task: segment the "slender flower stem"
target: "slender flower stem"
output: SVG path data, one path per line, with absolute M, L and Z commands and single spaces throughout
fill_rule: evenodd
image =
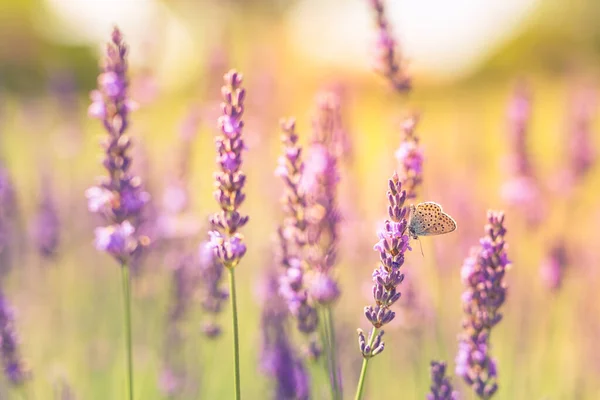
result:
M 327 329 L 328 339 L 329 353 L 331 373 L 331 378 L 333 381 L 333 386 L 335 394 L 334 399 L 338 399 L 342 397 L 337 374 L 336 354 L 335 335 L 335 330 L 333 320 L 333 313 L 331 312 L 331 308 L 332 307 L 328 306 L 324 308 L 326 328 Z
M 235 285 L 234 268 L 227 268 L 229 273 L 229 279 L 230 295 L 232 311 L 232 318 L 234 349 L 234 372 L 235 394 L 235 400 L 241 400 L 240 387 L 240 378 L 239 355 L 239 337 L 238 328 L 237 309 L 236 292 Z
M 327 307 L 318 307 L 321 323 L 318 325 L 321 338 L 321 342 L 323 345 L 323 364 L 326 375 L 326 379 L 329 384 L 332 400 L 337 400 L 337 390 L 335 382 L 333 378 L 333 361 L 331 337 L 328 324 L 327 311 Z
M 355 398 L 355 400 L 359 400 L 362 399 L 362 396 L 367 369 L 368 363 L 370 357 L 364 357 L 357 387 Z M 374 327 L 373 328 L 368 344 L 371 349 L 378 333 L 378 328 Z
M 132 348 L 131 318 L 131 305 L 130 282 L 129 266 L 127 264 L 123 263 L 121 267 L 122 274 L 122 278 L 125 315 L 126 345 L 127 358 L 128 376 L 128 396 L 129 400 L 133 400 L 133 371 Z

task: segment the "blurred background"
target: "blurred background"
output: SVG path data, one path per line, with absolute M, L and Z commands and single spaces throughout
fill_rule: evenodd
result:
M 404 295 L 396 307 L 399 316 L 386 331 L 386 351 L 371 363 L 365 398 L 423 399 L 429 388 L 429 360 L 445 359 L 452 373 L 462 318 L 460 267 L 471 246 L 479 244 L 488 208 L 505 210 L 511 269 L 507 275 L 509 291 L 503 320 L 492 334 L 492 355 L 498 359 L 499 388 L 496 399 L 600 399 L 600 308 L 597 236 L 600 176 L 595 157 L 598 144 L 597 95 L 600 73 L 600 3 L 592 0 L 419 1 L 387 1 L 387 15 L 414 84 L 410 94 L 398 95 L 372 68 L 377 29 L 367 0 L 123 0 L 0 0 L 0 187 L 1 287 L 7 302 L 13 306 L 21 354 L 33 374 L 25 392 L 2 381 L 1 399 L 124 399 L 125 371 L 119 267 L 112 258 L 93 249 L 93 231 L 101 222 L 88 212 L 84 192 L 100 175 L 102 124 L 87 117 L 88 92 L 95 88 L 99 61 L 114 24 L 119 26 L 129 47 L 131 97 L 141 105 L 131 118 L 134 166 L 152 197 L 144 229 L 155 243 L 136 265 L 133 284 L 133 315 L 136 397 L 140 399 L 231 399 L 229 310 L 208 323 L 193 280 L 182 274 L 177 257 L 182 248 L 195 249 L 206 239 L 207 216 L 219 208 L 213 198 L 214 145 L 223 73 L 234 67 L 243 73 L 247 95 L 245 116 L 247 199 L 243 209 L 252 219 L 244 229 L 249 251 L 238 270 L 242 338 L 242 389 L 246 399 L 270 398 L 272 381 L 260 372 L 261 314 L 265 271 L 274 265 L 274 236 L 280 216 L 281 181 L 273 174 L 281 148 L 278 118 L 295 115 L 302 143 L 309 141 L 316 94 L 328 90 L 339 96 L 347 144 L 342 159 L 338 203 L 343 217 L 337 271 L 343 292 L 334 312 L 346 399 L 353 395 L 361 360 L 355 337 L 356 327 L 369 328 L 362 309 L 371 302 L 371 271 L 378 263 L 376 230 L 386 216 L 386 184 L 398 164 L 394 154 L 400 143 L 402 118 L 412 111 L 421 115 L 416 131 L 425 155 L 423 190 L 418 201 L 435 200 L 458 221 L 456 233 L 421 240 L 424 256 L 417 249 L 407 256 Z M 311 398 L 329 398 L 315 367 Z M 223 335 L 214 339 L 206 338 L 207 324 L 223 324 Z M 528 161 L 526 183 L 514 167 L 515 159 Z M 467 399 L 472 394 L 458 378 L 452 381 Z

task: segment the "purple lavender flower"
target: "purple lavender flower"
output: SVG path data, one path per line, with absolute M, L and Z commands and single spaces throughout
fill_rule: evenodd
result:
M 239 336 L 236 293 L 235 288 L 235 269 L 246 252 L 246 248 L 242 234 L 237 231 L 248 222 L 249 217 L 243 215 L 238 211 L 245 198 L 243 190 L 247 176 L 240 170 L 242 163 L 242 152 L 246 148 L 242 137 L 245 90 L 241 86 L 243 76 L 234 70 L 230 70 L 224 77 L 225 84 L 221 91 L 224 101 L 221 105 L 222 115 L 218 118 L 218 123 L 221 133 L 215 140 L 217 152 L 216 162 L 220 170 L 215 173 L 215 183 L 218 189 L 213 193 L 222 211 L 211 215 L 210 220 L 213 230 L 209 232 L 211 245 L 216 256 L 227 270 L 229 277 L 230 297 L 232 309 L 232 318 L 234 361 L 234 372 L 233 376 L 235 395 L 236 400 L 241 399 L 239 357 Z
M 213 229 L 210 233 L 210 241 L 217 256 L 226 268 L 234 268 L 245 254 L 246 248 L 243 242 L 243 236 L 236 231 L 248 222 L 248 216 L 242 216 L 238 210 L 246 197 L 242 191 L 247 177 L 240 169 L 242 162 L 242 151 L 246 149 L 242 136 L 243 121 L 241 119 L 244 109 L 245 90 L 241 87 L 242 75 L 233 70 L 224 75 L 225 85 L 221 90 L 225 101 L 221 104 L 222 114 L 218 121 L 222 134 L 215 139 L 218 154 L 216 160 L 221 170 L 215 174 L 217 188 L 214 195 L 221 208 L 221 212 L 212 215 L 210 219 Z
M 88 207 L 91 212 L 100 213 L 106 218 L 110 225 L 96 230 L 96 246 L 98 250 L 107 252 L 123 263 L 128 263 L 132 255 L 148 242 L 147 237 L 139 237 L 134 233 L 142 208 L 149 199 L 149 195 L 143 191 L 140 178 L 132 176 L 130 172 L 131 158 L 128 154 L 132 141 L 125 133 L 129 123 L 129 113 L 134 107 L 133 102 L 128 97 L 127 64 L 126 60 L 127 50 L 119 30 L 115 28 L 112 34 L 112 41 L 107 45 L 105 57 L 102 63 L 102 71 L 98 78 L 98 89 L 91 92 L 92 103 L 88 111 L 90 116 L 100 119 L 108 135 L 104 143 L 105 155 L 103 164 L 110 176 L 101 180 L 100 184 L 87 190 Z
M 43 257 L 49 258 L 55 255 L 58 246 L 60 241 L 59 222 L 56 205 L 50 189 L 50 184 L 47 177 L 43 179 L 42 186 L 42 193 L 34 228 L 35 241 L 39 252 Z
M 403 135 L 401 143 L 395 154 L 400 166 L 400 179 L 407 194 L 407 199 L 411 200 L 417 198 L 417 192 L 422 183 L 423 155 L 422 149 L 419 145 L 419 139 L 415 134 L 415 129 L 418 122 L 418 115 L 411 115 L 402 122 L 402 127 Z
M 432 386 L 430 387 L 431 391 L 427 396 L 427 400 L 458 400 L 458 393 L 454 391 L 448 378 L 445 376 L 446 372 L 446 363 L 444 362 L 432 361 L 430 370 L 431 374 Z
M 504 239 L 506 232 L 504 225 L 504 216 L 502 212 L 488 211 L 488 222 L 485 227 L 486 235 L 480 241 L 480 246 L 472 248 L 471 255 L 465 260 L 461 273 L 462 280 L 465 286 L 465 291 L 462 298 L 465 315 L 462 325 L 463 330 L 459 337 L 459 347 L 456 359 L 456 374 L 462 377 L 465 382 L 472 387 L 475 393 L 482 399 L 489 399 L 498 390 L 496 361 L 489 354 L 490 345 L 489 340 L 490 330 L 503 319 L 499 310 L 506 298 L 507 286 L 504 280 L 505 273 L 510 264 L 506 252 L 507 245 Z
M 261 368 L 268 375 L 273 378 L 275 385 L 274 399 L 310 399 L 310 387 L 308 374 L 301 360 L 295 353 L 289 340 L 290 336 L 286 325 L 288 313 L 285 303 L 278 293 L 278 280 L 276 274 L 270 272 L 267 276 L 266 291 L 262 314 L 262 339 Z
M 340 218 L 336 198 L 339 175 L 335 153 L 334 133 L 339 129 L 340 113 L 338 96 L 330 92 L 323 92 L 317 98 L 317 107 L 316 114 L 313 120 L 313 136 L 302 180 L 302 185 L 306 195 L 307 243 L 307 259 L 309 273 L 307 277 L 308 294 L 317 304 L 330 305 L 339 297 L 339 289 L 336 282 L 333 278 L 333 268 L 336 262 L 339 237 L 339 226 Z M 328 295 L 323 297 L 323 284 L 327 280 Z M 313 294 L 311 290 L 318 291 Z
M 408 92 L 411 88 L 411 81 L 405 70 L 404 62 L 402 59 L 385 14 L 385 8 L 382 0 L 368 0 L 370 6 L 375 13 L 376 23 L 379 33 L 375 46 L 374 65 L 374 69 L 385 77 L 389 81 L 393 88 L 399 92 Z
M 389 219 L 385 221 L 384 227 L 378 234 L 380 239 L 373 248 L 380 253 L 380 265 L 374 271 L 372 275 L 373 285 L 373 294 L 375 305 L 365 307 L 365 316 L 375 329 L 371 334 L 368 346 L 360 346 L 364 358 L 368 359 L 383 350 L 383 341 L 380 346 L 373 346 L 373 333 L 394 319 L 395 313 L 389 308 L 402 296 L 397 289 L 404 278 L 401 268 L 404 263 L 404 255 L 407 250 L 411 250 L 409 243 L 409 237 L 407 233 L 407 218 L 410 210 L 409 206 L 404 204 L 407 196 L 398 175 L 394 174 L 388 183 L 388 189 L 387 196 L 389 201 L 388 212 Z M 360 331 L 359 336 L 364 342 L 364 337 Z
M 529 124 L 531 117 L 531 97 L 527 86 L 522 85 L 517 87 L 509 106 L 508 112 L 509 132 L 509 141 L 512 152 L 507 165 L 510 177 L 501 188 L 501 195 L 507 203 L 521 210 L 529 226 L 535 226 L 540 223 L 545 213 L 541 193 L 530 156 L 527 143 Z
M 16 334 L 14 323 L 14 315 L 12 310 L 3 294 L 0 294 L 0 353 L 5 375 L 9 382 L 14 385 L 18 385 L 23 384 L 26 380 L 30 378 L 30 374 L 20 357 L 18 349 L 19 341 Z
M 562 284 L 564 272 L 568 262 L 567 251 L 564 241 L 560 240 L 553 244 L 540 266 L 540 277 L 544 286 L 551 291 L 559 290 Z
M 295 319 L 298 330 L 307 336 L 308 342 L 306 353 L 309 358 L 315 359 L 320 356 L 321 350 L 316 337 L 316 331 L 318 324 L 318 315 L 316 309 L 309 301 L 306 284 L 305 272 L 308 268 L 305 258 L 307 240 L 306 201 L 305 189 L 301 184 L 303 178 L 304 168 L 302 149 L 298 143 L 299 137 L 295 129 L 295 119 L 281 120 L 282 133 L 281 138 L 284 149 L 283 154 L 278 161 L 278 166 L 275 172 L 284 182 L 284 193 L 282 200 L 284 215 L 282 224 L 278 230 L 279 247 L 280 251 L 279 262 L 283 269 L 279 279 L 279 294 L 287 304 L 289 312 Z

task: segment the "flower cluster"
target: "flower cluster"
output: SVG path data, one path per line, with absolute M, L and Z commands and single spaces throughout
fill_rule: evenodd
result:
M 246 149 L 242 136 L 243 122 L 241 118 L 244 110 L 245 89 L 241 88 L 242 80 L 242 75 L 232 69 L 224 77 L 225 85 L 221 88 L 224 101 L 221 105 L 222 115 L 218 118 L 218 123 L 221 133 L 215 140 L 218 155 L 216 160 L 220 170 L 215 173 L 215 184 L 217 188 L 214 195 L 222 211 L 212 215 L 210 219 L 213 229 L 209 234 L 211 244 L 219 260 L 228 268 L 235 268 L 245 253 L 246 247 L 243 241 L 243 235 L 237 231 L 248 222 L 248 216 L 242 216 L 238 210 L 246 197 L 242 191 L 247 177 L 240 169 L 242 162 L 242 151 Z
M 382 0 L 368 0 L 370 6 L 375 13 L 376 23 L 379 33 L 375 46 L 374 69 L 388 79 L 394 89 L 400 92 L 408 92 L 411 88 L 411 84 L 410 77 L 406 74 L 404 63 L 399 53 L 397 44 L 391 32 L 385 13 L 385 8 Z
M 531 118 L 531 101 L 528 89 L 524 86 L 518 86 L 510 102 L 508 112 L 509 134 L 509 140 L 512 153 L 508 159 L 509 180 L 502 186 L 501 195 L 507 203 L 521 209 L 529 226 L 536 226 L 541 220 L 544 210 L 542 206 L 540 188 L 536 179 L 527 144 L 529 122 Z
M 480 246 L 473 248 L 470 256 L 465 261 L 461 271 L 462 281 L 466 288 L 462 296 L 463 308 L 465 315 L 462 325 L 463 330 L 459 337 L 459 347 L 456 359 L 456 374 L 464 379 L 473 389 L 480 398 L 488 399 L 498 390 L 496 361 L 490 357 L 489 350 L 490 346 L 489 339 L 491 329 L 502 320 L 502 315 L 499 310 L 506 298 L 507 286 L 504 280 L 505 273 L 510 264 L 506 251 L 507 246 L 504 238 L 506 231 L 504 224 L 504 214 L 500 212 L 488 211 L 488 222 L 485 227 L 486 236 L 480 240 Z
M 275 383 L 275 392 L 272 398 L 281 399 L 296 399 L 301 400 L 310 398 L 310 387 L 308 374 L 300 358 L 296 355 L 290 342 L 290 335 L 286 326 L 288 311 L 284 301 L 280 296 L 277 277 L 274 273 L 268 273 L 267 277 L 262 315 L 261 317 L 262 333 L 261 366 L 264 372 L 273 378 Z
M 15 331 L 13 311 L 8 304 L 4 296 L 0 293 L 0 356 L 2 360 L 5 375 L 9 382 L 15 385 L 21 384 L 30 377 L 30 373 L 26 368 L 20 357 L 18 349 L 19 341 Z
M 336 197 L 339 175 L 334 151 L 336 132 L 340 129 L 340 105 L 338 96 L 330 92 L 320 93 L 317 99 L 317 110 L 313 122 L 313 133 L 312 142 L 308 150 L 307 161 L 302 179 L 302 186 L 306 193 L 307 245 L 307 251 L 306 255 L 309 268 L 309 273 L 307 279 L 307 287 L 309 295 L 316 304 L 327 306 L 336 301 L 341 293 L 337 283 L 333 276 L 333 268 L 336 264 L 339 235 L 338 231 L 340 219 Z
M 136 237 L 135 228 L 144 204 L 149 200 L 149 196 L 142 188 L 141 179 L 130 174 L 131 158 L 128 154 L 132 141 L 125 133 L 129 122 L 128 115 L 134 107 L 132 102 L 128 97 L 127 64 L 126 60 L 127 50 L 119 30 L 115 28 L 112 34 L 112 41 L 107 45 L 105 57 L 101 66 L 102 70 L 98 78 L 98 89 L 91 92 L 92 103 L 88 111 L 89 115 L 101 120 L 108 136 L 103 143 L 105 154 L 103 164 L 109 175 L 97 185 L 87 190 L 88 207 L 91 212 L 103 214 L 111 225 L 96 229 L 96 246 L 99 250 L 109 253 L 122 263 L 127 263 L 135 252 L 148 243 L 148 237 Z
M 394 319 L 395 313 L 390 308 L 401 296 L 397 288 L 404 279 L 404 274 L 400 271 L 404 263 L 405 252 L 412 249 L 409 246 L 409 237 L 407 233 L 407 220 L 410 208 L 405 203 L 407 195 L 397 174 L 394 174 L 388 183 L 387 197 L 389 202 L 388 211 L 389 219 L 385 221 L 384 228 L 378 233 L 380 240 L 373 248 L 380 253 L 380 265 L 374 271 L 372 275 L 373 285 L 373 295 L 376 305 L 364 307 L 365 316 L 375 329 L 379 329 Z M 367 348 L 360 347 L 364 358 L 368 358 L 377 354 L 376 349 L 380 347 L 371 345 Z M 359 331 L 359 337 L 364 342 L 364 335 Z M 379 352 L 384 348 L 382 343 Z M 380 336 L 375 340 L 380 341 Z
M 432 383 L 431 392 L 427 396 L 427 400 L 458 400 L 458 393 L 454 391 L 448 378 L 445 376 L 446 372 L 446 363 L 436 361 L 432 361 L 430 370 Z
M 423 165 L 424 158 L 422 150 L 419 144 L 419 139 L 415 134 L 415 129 L 419 119 L 417 115 L 411 115 L 402 122 L 402 131 L 403 135 L 401 143 L 395 154 L 400 166 L 400 171 L 399 175 L 407 194 L 407 199 L 412 200 L 417 197 L 417 192 L 422 183 Z
M 275 172 L 284 182 L 284 194 L 282 198 L 284 217 L 281 225 L 278 230 L 280 248 L 279 261 L 284 270 L 279 279 L 279 294 L 286 301 L 290 314 L 295 318 L 298 330 L 309 337 L 310 345 L 307 352 L 310 358 L 316 358 L 321 354 L 315 335 L 318 323 L 318 315 L 314 306 L 310 304 L 306 288 L 305 275 L 307 267 L 305 257 L 305 247 L 307 242 L 306 197 L 301 182 L 304 170 L 304 164 L 302 160 L 302 150 L 298 142 L 299 138 L 295 128 L 295 123 L 293 119 L 281 120 L 282 133 L 281 138 L 284 149 L 283 155 L 278 159 L 278 166 Z

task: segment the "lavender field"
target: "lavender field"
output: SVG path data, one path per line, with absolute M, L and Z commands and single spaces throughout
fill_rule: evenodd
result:
M 140 0 L 112 1 L 0 0 L 0 321 L 0 400 L 303 399 L 513 399 L 560 400 L 600 398 L 600 251 L 594 230 L 600 223 L 600 195 L 598 98 L 600 86 L 600 6 L 591 0 L 474 2 L 356 0 L 236 1 Z

